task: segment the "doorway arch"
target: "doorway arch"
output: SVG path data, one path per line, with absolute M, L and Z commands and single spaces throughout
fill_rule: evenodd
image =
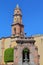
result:
M 22 61 L 25 62 L 29 62 L 30 60 L 30 50 L 28 48 L 24 48 L 22 52 Z

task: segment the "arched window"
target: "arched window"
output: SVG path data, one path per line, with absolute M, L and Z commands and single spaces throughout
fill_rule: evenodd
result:
M 14 32 L 16 35 L 16 28 L 14 28 Z
M 30 59 L 29 58 L 30 51 L 26 48 L 25 48 L 22 53 L 22 58 L 23 62 L 29 62 Z

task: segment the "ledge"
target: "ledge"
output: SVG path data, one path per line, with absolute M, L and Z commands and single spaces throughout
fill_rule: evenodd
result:
M 12 26 L 17 25 L 17 24 L 23 27 L 25 26 L 22 24 L 16 23 L 11 25 Z
M 17 41 L 15 42 L 20 43 L 35 43 L 35 40 L 33 39 L 19 39 L 21 38 L 15 40 Z

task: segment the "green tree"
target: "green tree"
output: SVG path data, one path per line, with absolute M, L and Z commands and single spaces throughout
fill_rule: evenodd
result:
M 4 55 L 4 61 L 5 63 L 9 62 L 13 62 L 14 54 L 14 49 L 13 48 L 9 48 L 5 50 Z

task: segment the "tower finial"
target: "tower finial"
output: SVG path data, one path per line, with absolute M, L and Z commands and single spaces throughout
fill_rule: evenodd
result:
M 19 8 L 19 5 L 17 3 L 16 8 Z

